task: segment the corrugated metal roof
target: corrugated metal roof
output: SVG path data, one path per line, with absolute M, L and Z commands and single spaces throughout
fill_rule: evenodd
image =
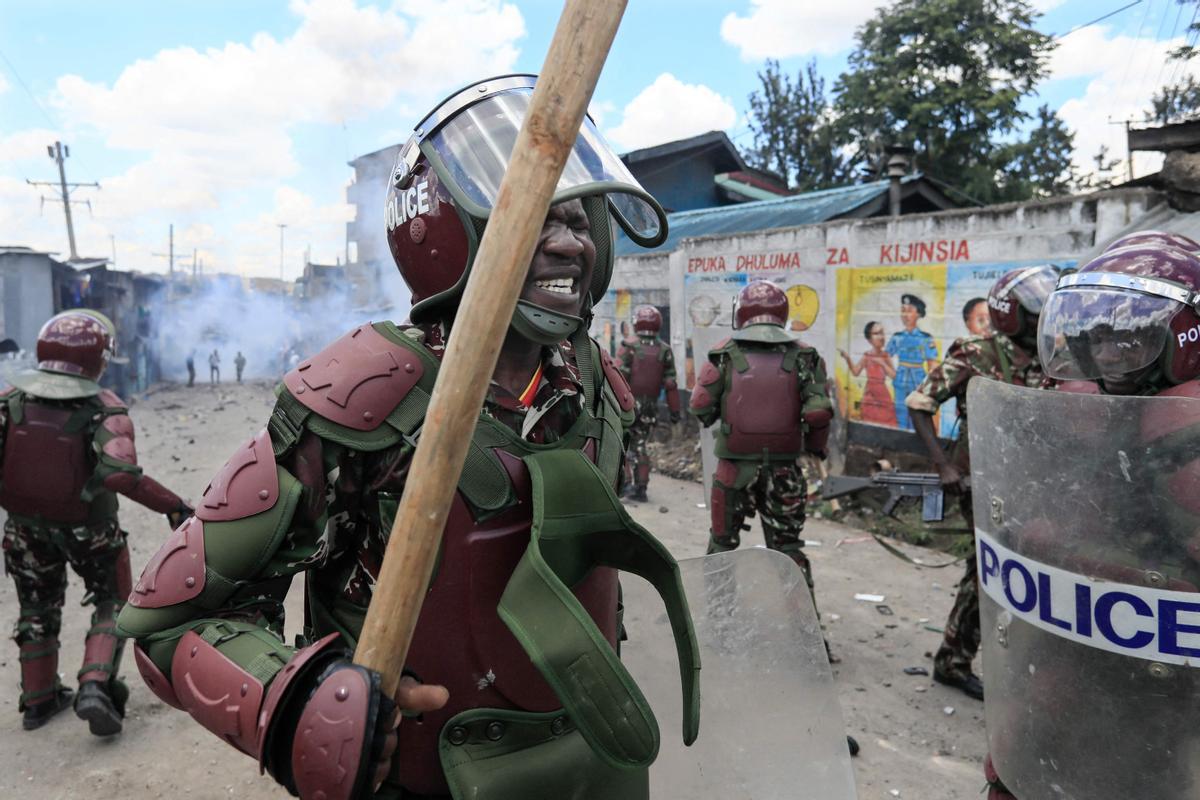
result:
M 640 248 L 621 233 L 618 237 L 616 255 L 621 256 L 673 251 L 682 239 L 722 234 L 745 233 L 824 222 L 842 216 L 888 192 L 889 181 L 883 180 L 805 193 L 791 196 L 719 207 L 678 212 L 668 215 L 669 236 L 663 244 L 652 250 Z M 902 182 L 907 183 L 920 178 L 919 174 L 903 177 Z

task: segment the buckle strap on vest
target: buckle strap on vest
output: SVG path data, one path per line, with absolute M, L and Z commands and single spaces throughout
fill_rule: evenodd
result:
M 662 544 L 630 518 L 597 468 L 578 450 L 556 450 L 525 457 L 532 484 L 533 514 L 530 543 L 502 595 L 497 611 L 554 691 L 596 755 L 618 770 L 641 768 L 653 763 L 659 748 L 659 729 L 651 708 L 638 686 L 569 586 L 577 584 L 597 565 L 633 572 L 649 581 L 662 597 L 675 638 L 683 695 L 683 741 L 692 745 L 699 730 L 699 650 L 677 564 Z

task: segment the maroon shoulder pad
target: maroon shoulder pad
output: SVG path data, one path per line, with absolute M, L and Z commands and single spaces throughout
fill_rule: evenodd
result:
M 135 431 L 131 418 L 126 414 L 122 414 L 118 413 L 107 416 L 102 423 L 101 427 L 118 437 L 127 438 L 131 440 L 135 439 Z
M 303 362 L 284 377 L 285 386 L 301 403 L 322 417 L 355 430 L 368 431 L 377 428 L 423 375 L 423 364 L 415 353 L 390 341 L 367 324 L 340 338 L 316 356 Z
M 125 408 L 126 404 L 117 394 L 107 389 L 102 389 L 99 394 L 98 397 L 105 406 L 110 407 L 116 407 Z
M 605 349 L 599 348 L 602 367 L 608 382 L 613 390 L 619 405 L 622 411 L 631 411 L 635 405 L 634 397 L 625 378 Z
M 145 683 L 160 700 L 177 709 L 183 708 L 176 696 L 175 692 L 166 676 L 161 672 L 152 660 L 144 651 L 139 644 L 134 643 L 134 655 L 137 668 Z
M 160 608 L 191 600 L 200 594 L 205 584 L 205 569 L 203 523 L 195 517 L 189 517 L 163 544 L 145 568 L 129 598 L 129 604 L 139 608 Z
M 279 496 L 279 484 L 275 458 L 268 431 L 264 429 L 246 444 L 239 448 L 218 472 L 205 490 L 195 515 L 205 521 L 227 521 L 241 519 L 268 510 L 274 506 Z
M 263 696 L 262 683 L 192 631 L 187 631 L 176 646 L 171 666 L 172 684 L 181 707 L 203 726 L 245 753 L 256 756 L 256 723 Z

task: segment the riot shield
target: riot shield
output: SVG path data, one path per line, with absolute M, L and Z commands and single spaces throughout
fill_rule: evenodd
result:
M 692 332 L 691 341 L 696 374 L 699 375 L 701 368 L 707 361 L 708 353 L 731 335 L 731 330 L 724 327 L 695 327 Z M 715 426 L 701 427 L 700 433 L 702 474 L 704 489 L 704 503 L 709 503 L 711 499 L 712 478 L 717 466 L 717 459 L 714 452 L 715 439 L 714 434 Z
M 1200 797 L 1200 670 L 1200 460 L 1200 401 L 1186 398 L 1120 397 L 1033 390 L 976 378 L 969 386 L 970 438 L 982 619 L 987 734 L 993 765 L 1013 794 L 1023 800 L 1127 800 L 1132 797 L 1177 800 Z
M 647 583 L 631 576 L 622 576 L 628 640 L 622 643 L 621 656 L 657 714 L 662 736 L 661 751 L 651 771 L 651 797 L 663 799 L 711 800 L 792 798 L 796 800 L 853 800 L 856 796 L 842 717 L 817 617 L 802 573 L 788 557 L 759 547 L 679 561 L 701 651 L 701 720 L 699 740 L 685 748 L 679 734 L 682 710 L 674 643 L 662 603 Z

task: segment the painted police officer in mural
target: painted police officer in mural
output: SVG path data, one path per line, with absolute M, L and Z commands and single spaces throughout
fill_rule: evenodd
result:
M 1195 798 L 1200 788 L 1195 769 L 1200 743 L 1194 727 L 1200 684 L 1194 665 L 1200 654 L 1200 571 L 1197 523 L 1200 519 L 1200 466 L 1195 445 L 1200 419 L 1200 327 L 1200 245 L 1185 237 L 1146 230 L 1122 238 L 1076 272 L 1060 277 L 1041 314 L 1038 338 L 1040 359 L 1049 377 L 1061 382 L 1057 391 L 1041 392 L 993 381 L 974 381 L 970 387 L 972 469 L 988 699 L 986 711 L 990 757 L 986 766 L 991 798 L 1087 797 L 1102 800 L 1136 797 Z

